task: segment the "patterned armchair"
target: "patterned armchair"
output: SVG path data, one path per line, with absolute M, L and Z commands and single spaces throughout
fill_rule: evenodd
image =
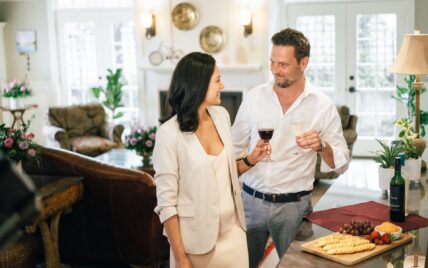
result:
M 61 148 L 73 151 L 90 156 L 96 156 L 106 152 L 113 148 L 122 147 L 121 137 L 124 127 L 113 123 L 107 123 L 107 116 L 103 107 L 99 104 L 88 104 L 84 105 L 79 105 L 64 107 L 50 107 L 46 116 L 45 124 L 43 131 L 47 138 L 47 145 L 51 147 Z
M 352 151 L 353 145 L 357 138 L 357 134 L 356 129 L 358 118 L 356 115 L 351 115 L 348 106 L 337 106 L 338 112 L 340 116 L 342 124 L 343 134 L 349 149 L 350 156 L 352 156 Z M 338 178 L 339 174 L 332 172 L 324 173 L 320 171 L 321 159 L 319 155 L 318 155 L 316 167 L 315 179 L 323 179 L 327 178 L 329 179 Z

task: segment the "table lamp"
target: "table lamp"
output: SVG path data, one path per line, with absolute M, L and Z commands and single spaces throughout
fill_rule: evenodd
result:
M 414 34 L 406 34 L 403 39 L 402 45 L 394 63 L 392 65 L 389 70 L 392 73 L 408 75 L 415 75 L 416 79 L 413 84 L 413 88 L 415 91 L 415 132 L 418 136 L 413 141 L 413 145 L 417 148 L 419 156 L 420 154 L 421 156 L 425 147 L 425 141 L 419 137 L 420 117 L 420 92 L 424 85 L 424 84 L 421 80 L 421 75 L 428 75 L 428 34 L 420 34 L 420 30 L 416 30 Z

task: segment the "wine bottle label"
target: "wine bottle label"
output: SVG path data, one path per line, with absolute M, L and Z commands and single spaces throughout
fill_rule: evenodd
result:
M 402 186 L 391 185 L 390 188 L 390 209 L 394 211 L 400 211 L 404 210 L 404 187 Z
M 405 199 L 404 185 L 392 185 L 391 183 L 390 188 L 390 220 L 392 221 L 399 222 L 403 222 L 405 219 L 405 211 L 404 204 L 405 206 L 404 197 Z

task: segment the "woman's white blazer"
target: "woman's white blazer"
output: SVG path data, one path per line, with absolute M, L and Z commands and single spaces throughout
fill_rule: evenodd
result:
M 218 236 L 220 216 L 219 211 L 220 200 L 215 172 L 205 151 L 195 133 L 180 131 L 176 115 L 169 120 L 159 127 L 156 136 L 156 143 L 153 155 L 153 163 L 155 171 L 155 178 L 157 193 L 157 205 L 155 211 L 159 216 L 162 223 L 172 216 L 177 215 L 182 239 L 186 253 L 194 254 L 205 254 L 214 248 Z M 228 113 L 222 106 L 209 106 L 208 111 L 212 118 L 222 141 L 226 149 L 232 188 L 232 192 L 239 221 L 242 228 L 246 231 L 245 219 L 238 176 L 231 135 L 230 118 Z

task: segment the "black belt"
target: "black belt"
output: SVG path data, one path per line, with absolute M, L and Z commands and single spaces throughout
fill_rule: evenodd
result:
M 243 186 L 243 190 L 247 193 L 253 196 L 266 201 L 273 203 L 284 203 L 300 201 L 301 197 L 307 195 L 311 193 L 311 191 L 301 191 L 296 193 L 280 194 L 266 194 L 253 189 L 245 184 Z

